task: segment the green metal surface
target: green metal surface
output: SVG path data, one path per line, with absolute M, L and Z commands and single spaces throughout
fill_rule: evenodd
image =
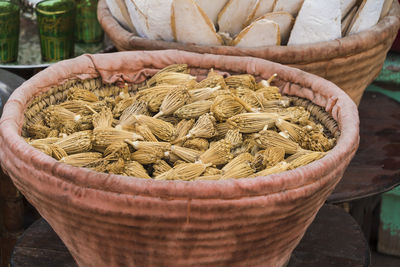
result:
M 382 195 L 381 211 L 380 216 L 380 223 L 378 237 L 378 241 L 377 248 L 379 252 L 387 254 L 396 256 L 400 256 L 400 187 L 393 190 Z
M 366 91 L 378 92 L 383 94 L 399 102 L 400 102 L 400 53 L 390 52 L 387 56 L 384 65 L 380 74 L 375 80 L 374 83 L 367 87 Z
M 385 230 L 389 230 L 391 235 L 400 237 L 400 186 L 382 195 L 381 213 L 380 215 L 381 223 L 381 227 Z
M 368 86 L 366 90 L 372 92 L 376 92 L 381 93 L 386 96 L 391 98 L 399 102 L 400 102 L 400 89 L 399 87 L 399 91 L 396 91 L 388 90 L 376 85 L 377 84 L 372 84 Z
M 389 52 L 387 56 L 382 70 L 379 76 L 375 81 L 380 82 L 384 82 L 400 84 L 400 54 L 395 52 Z

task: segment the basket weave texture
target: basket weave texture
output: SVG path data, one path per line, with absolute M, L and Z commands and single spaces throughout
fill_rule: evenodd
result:
M 66 245 L 77 262 L 81 266 L 284 266 L 318 211 L 341 178 L 345 169 L 358 148 L 359 138 L 359 123 L 357 107 L 347 95 L 331 82 L 299 70 L 256 58 L 206 55 L 173 50 L 157 51 L 126 52 L 100 55 L 86 55 L 58 63 L 39 73 L 16 90 L 6 105 L 0 123 L 0 158 L 1 166 L 18 188 L 50 224 Z M 249 73 L 265 80 L 274 73 L 278 73 L 277 83 L 284 94 L 305 98 L 322 107 L 336 120 L 341 134 L 335 147 L 325 157 L 308 165 L 282 173 L 258 178 L 214 181 L 158 181 L 100 173 L 82 168 L 76 168 L 59 162 L 28 145 L 21 136 L 25 111 L 34 97 L 70 79 L 89 79 L 99 77 L 106 83 L 123 82 L 140 83 L 163 67 L 177 63 L 186 63 L 199 78 L 204 78 L 209 68 L 229 73 Z M 57 97 L 49 97 L 49 104 L 54 103 Z
M 105 0 L 100 0 L 98 6 L 98 20 L 119 51 L 140 50 L 178 49 L 192 52 L 239 56 L 250 56 L 265 59 L 298 68 L 317 75 L 333 82 L 347 93 L 358 106 L 366 88 L 378 75 L 382 67 L 387 54 L 396 36 L 400 26 L 400 4 L 395 0 L 390 13 L 375 26 L 368 30 L 355 35 L 342 38 L 337 40 L 306 45 L 284 46 L 274 46 L 254 48 L 242 48 L 227 46 L 205 46 L 145 39 L 128 32 L 112 17 Z

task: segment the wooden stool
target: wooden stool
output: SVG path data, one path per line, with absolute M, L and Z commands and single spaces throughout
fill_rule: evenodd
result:
M 318 267 L 322 266 L 326 267 L 330 266 L 334 267 L 339 266 L 343 267 L 366 266 L 371 266 L 369 245 L 365 238 L 363 233 L 359 226 L 352 216 L 347 213 L 340 207 L 326 204 L 320 210 L 315 219 L 308 229 L 305 235 L 293 253 L 290 261 L 288 267 Z
M 368 245 L 361 230 L 353 218 L 342 209 L 336 206 L 330 205 L 325 205 L 321 209 L 300 243 L 293 253 L 290 261 L 287 267 L 339 266 L 343 267 L 364 266 L 370 266 L 370 253 Z M 76 264 L 66 248 L 58 237 L 45 220 L 40 219 L 27 229 L 19 240 L 14 249 L 11 261 L 11 266 L 18 267 L 32 267 L 36 266 L 47 267 L 59 266 L 70 267 L 75 267 Z

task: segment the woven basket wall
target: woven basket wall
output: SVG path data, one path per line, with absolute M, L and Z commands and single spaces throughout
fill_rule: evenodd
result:
M 100 0 L 98 6 L 98 20 L 119 51 L 140 50 L 178 49 L 193 52 L 240 56 L 250 56 L 269 60 L 301 69 L 317 75 L 333 82 L 347 93 L 354 101 L 358 105 L 365 89 L 378 75 L 382 67 L 387 54 L 396 36 L 400 26 L 400 4 L 395 1 L 389 14 L 371 29 L 364 32 L 337 40 L 307 45 L 265 47 L 255 48 L 241 48 L 226 46 L 205 46 L 145 39 L 128 32 L 112 17 L 105 0 Z
M 81 266 L 284 266 L 318 211 L 341 178 L 358 146 L 359 138 L 359 120 L 356 106 L 350 98 L 334 84 L 316 76 L 298 70 L 260 59 L 198 54 L 173 50 L 146 52 L 127 52 L 98 55 L 87 55 L 57 63 L 36 75 L 16 90 L 5 107 L 0 123 L 0 158 L 1 166 L 28 200 L 50 224 L 66 245 L 77 262 Z M 47 105 L 63 100 L 65 93 L 59 85 L 71 80 L 85 80 L 100 77 L 104 83 L 140 83 L 163 67 L 177 63 L 187 63 L 193 75 L 203 79 L 210 68 L 229 73 L 249 73 L 264 80 L 277 72 L 277 83 L 283 94 L 305 98 L 322 107 L 337 123 L 340 133 L 336 146 L 322 159 L 294 170 L 268 176 L 249 179 L 232 179 L 216 181 L 157 181 L 95 172 L 88 169 L 73 167 L 59 162 L 28 145 L 20 135 L 22 131 L 26 109 L 39 111 Z M 44 94 L 41 102 L 32 102 L 33 97 Z

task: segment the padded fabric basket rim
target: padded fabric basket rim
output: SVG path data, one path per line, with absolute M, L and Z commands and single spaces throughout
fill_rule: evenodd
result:
M 225 60 L 241 62 L 248 61 L 247 72 L 257 76 L 257 69 L 252 69 L 255 63 L 261 69 L 269 69 L 271 74 L 277 72 L 280 77 L 286 81 L 296 77 L 301 77 L 305 85 L 319 91 L 319 95 L 314 95 L 313 102 L 321 101 L 320 96 L 328 97 L 328 101 L 326 109 L 336 119 L 340 117 L 343 122 L 338 125 L 342 132 L 335 148 L 320 160 L 294 170 L 265 177 L 219 181 L 196 181 L 192 182 L 178 181 L 153 181 L 137 178 L 128 178 L 116 175 L 100 173 L 81 168 L 77 168 L 61 163 L 38 151 L 26 143 L 19 135 L 22 125 L 23 118 L 15 114 L 21 114 L 31 98 L 35 94 L 35 90 L 32 86 L 36 80 L 49 80 L 39 90 L 46 91 L 49 86 L 55 85 L 51 78 L 44 78 L 50 72 L 63 70 L 65 79 L 76 77 L 83 79 L 98 77 L 97 67 L 100 71 L 104 82 L 122 81 L 122 77 L 128 81 L 139 78 L 115 74 L 111 76 L 97 64 L 97 58 L 112 61 L 114 54 L 96 55 L 84 55 L 78 59 L 73 59 L 53 65 L 48 72 L 41 72 L 14 92 L 6 106 L 0 125 L 1 141 L 22 160 L 29 160 L 33 167 L 46 171 L 51 169 L 51 173 L 59 179 L 81 187 L 92 188 L 104 192 L 155 197 L 165 197 L 198 199 L 232 199 L 246 197 L 255 197 L 268 194 L 274 194 L 290 189 L 294 190 L 312 183 L 319 183 L 318 177 L 326 175 L 328 171 L 334 170 L 339 158 L 347 158 L 350 154 L 354 154 L 358 143 L 358 121 L 353 121 L 356 108 L 347 95 L 333 84 L 311 74 L 260 59 L 209 55 L 201 55 L 179 51 L 167 51 L 140 52 L 124 52 L 127 59 L 134 60 L 136 54 L 150 58 L 143 67 L 146 73 L 149 68 L 160 69 L 166 65 L 155 65 L 151 64 L 151 58 L 167 54 L 171 54 L 174 63 L 188 63 L 189 67 L 198 67 L 207 69 L 214 65 L 218 69 L 223 69 Z M 92 73 L 78 74 L 69 72 L 68 64 L 72 64 L 84 58 L 87 65 L 79 66 L 82 70 L 88 66 L 93 69 Z M 303 178 L 305 170 L 309 173 L 307 181 Z M 236 72 L 235 66 L 224 71 Z M 284 88 L 284 92 L 291 90 L 290 88 Z M 192 59 L 194 55 L 198 56 L 196 60 Z M 338 95 L 332 96 L 332 91 Z M 21 98 L 27 101 L 21 103 Z M 58 83 L 63 83 L 59 79 Z M 211 186 L 215 190 L 210 190 Z

